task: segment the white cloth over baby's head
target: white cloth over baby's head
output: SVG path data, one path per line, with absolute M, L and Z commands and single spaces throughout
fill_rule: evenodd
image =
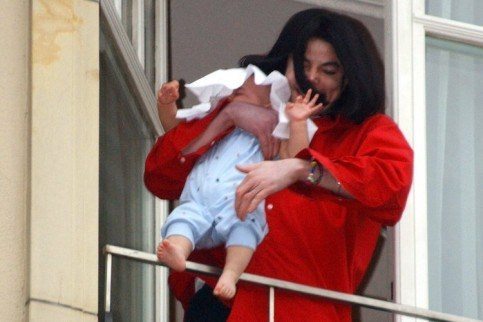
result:
M 176 117 L 189 121 L 195 119 L 202 118 L 208 114 L 216 107 L 220 100 L 232 94 L 234 90 L 242 86 L 249 77 L 254 76 L 254 81 L 256 85 L 271 85 L 270 96 L 271 107 L 278 112 L 279 121 L 275 129 L 272 134 L 276 137 L 283 139 L 288 139 L 289 135 L 289 121 L 285 113 L 285 105 L 290 98 L 291 93 L 288 81 L 284 75 L 277 71 L 271 72 L 268 76 L 256 66 L 251 64 L 244 68 L 220 69 L 209 74 L 185 86 L 197 97 L 200 103 L 189 109 L 182 109 L 178 110 Z M 317 129 L 316 125 L 309 118 L 308 123 L 308 129 L 309 139 L 311 140 Z

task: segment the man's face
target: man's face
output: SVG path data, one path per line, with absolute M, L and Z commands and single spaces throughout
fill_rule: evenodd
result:
M 329 103 L 327 106 L 339 98 L 344 86 L 344 71 L 332 45 L 324 40 L 318 39 L 313 39 L 308 42 L 304 62 L 304 68 L 305 74 L 308 80 L 317 91 L 324 95 Z M 292 58 L 289 58 L 285 75 L 287 78 L 292 91 L 292 100 L 297 96 L 301 94 L 296 81 L 295 76 L 293 62 Z

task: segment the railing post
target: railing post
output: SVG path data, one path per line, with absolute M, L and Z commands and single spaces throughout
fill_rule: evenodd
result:
M 106 265 L 105 286 L 105 314 L 109 316 L 111 309 L 111 287 L 112 267 L 112 254 L 108 253 L 106 255 Z
M 274 322 L 275 320 L 275 298 L 274 287 L 270 287 L 269 290 L 269 322 Z

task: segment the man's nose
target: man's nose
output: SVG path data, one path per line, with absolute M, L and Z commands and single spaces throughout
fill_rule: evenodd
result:
M 307 78 L 311 83 L 316 84 L 318 83 L 319 79 L 318 75 L 317 70 L 316 68 L 310 68 L 307 72 Z

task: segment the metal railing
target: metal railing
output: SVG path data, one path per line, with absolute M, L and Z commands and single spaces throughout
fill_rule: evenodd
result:
M 265 277 L 247 273 L 243 273 L 239 279 L 243 281 L 264 286 L 269 287 L 269 299 L 268 316 L 270 322 L 275 321 L 275 289 L 281 289 L 346 303 L 416 318 L 421 318 L 433 321 L 454 322 L 483 322 L 482 321 L 411 306 L 355 295 L 323 289 L 272 278 Z M 105 299 L 105 311 L 108 315 L 111 310 L 111 297 L 112 257 L 115 256 L 158 266 L 166 266 L 157 260 L 156 255 L 136 250 L 109 245 L 104 246 L 104 252 L 106 256 L 106 276 Z M 186 264 L 186 270 L 188 271 L 213 275 L 220 275 L 221 269 L 188 261 Z

